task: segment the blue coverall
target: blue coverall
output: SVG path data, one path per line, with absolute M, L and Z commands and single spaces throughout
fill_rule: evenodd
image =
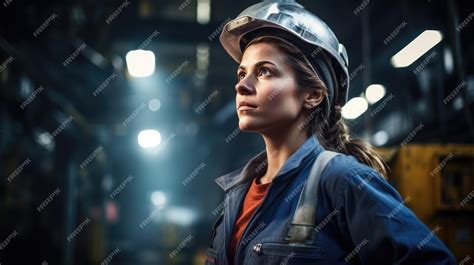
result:
M 300 193 L 313 163 L 319 154 L 324 150 L 316 136 L 312 136 L 287 160 L 273 180 L 263 201 L 252 217 L 238 245 L 235 255 L 234 265 L 295 264 L 324 264 L 328 265 L 347 264 L 410 264 L 417 265 L 456 264 L 454 257 L 444 244 L 436 237 L 437 229 L 431 230 L 420 221 L 411 210 L 406 207 L 400 195 L 377 171 L 359 162 L 352 156 L 340 154 L 333 158 L 322 172 L 317 203 L 315 230 L 315 236 L 310 245 L 289 245 L 285 238 L 287 226 L 294 214 Z M 244 167 L 217 178 L 216 181 L 225 193 L 223 214 L 214 226 L 210 247 L 207 253 L 206 264 L 229 264 L 227 254 L 233 227 L 251 182 L 257 176 L 262 175 L 261 169 L 266 167 L 266 153 L 263 151 L 248 162 Z

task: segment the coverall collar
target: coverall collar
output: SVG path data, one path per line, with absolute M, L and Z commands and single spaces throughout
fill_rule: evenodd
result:
M 263 150 L 251 159 L 244 167 L 224 175 L 214 180 L 226 192 L 228 191 L 238 184 L 245 182 L 256 177 L 261 176 L 265 173 L 267 166 L 266 150 Z M 278 172 L 273 181 L 278 181 L 281 176 L 299 167 L 303 159 L 312 153 L 315 152 L 319 153 L 323 149 L 315 135 L 312 135 L 293 153 Z

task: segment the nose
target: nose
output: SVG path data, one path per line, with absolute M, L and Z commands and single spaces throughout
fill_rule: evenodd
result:
M 235 85 L 235 89 L 238 94 L 243 95 L 249 95 L 253 93 L 254 93 L 254 85 L 251 79 L 251 78 L 250 74 L 242 79 Z

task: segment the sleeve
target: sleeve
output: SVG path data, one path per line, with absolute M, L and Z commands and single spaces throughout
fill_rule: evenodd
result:
M 342 188 L 336 206 L 340 214 L 337 215 L 337 224 L 346 242 L 350 243 L 353 248 L 348 253 L 344 261 L 365 264 L 427 264 L 431 265 L 442 264 L 456 264 L 454 257 L 444 244 L 440 241 L 436 235 L 443 227 L 439 226 L 431 230 L 420 221 L 411 210 L 403 205 L 413 198 L 407 197 L 402 200 L 400 194 L 376 171 L 370 168 L 363 167 L 362 169 L 354 169 L 345 174 L 345 180 L 342 184 Z

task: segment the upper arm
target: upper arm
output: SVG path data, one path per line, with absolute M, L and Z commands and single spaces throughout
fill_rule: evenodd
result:
M 337 196 L 335 200 L 335 205 L 339 212 L 336 219 L 342 238 L 352 246 L 346 258 L 358 258 L 362 264 L 403 264 L 456 264 L 453 256 L 443 243 L 436 237 L 436 233 L 443 227 L 438 227 L 433 230 L 427 228 L 404 203 L 414 198 L 402 198 L 398 192 L 376 171 L 363 165 L 353 166 L 338 177 L 337 188 Z

